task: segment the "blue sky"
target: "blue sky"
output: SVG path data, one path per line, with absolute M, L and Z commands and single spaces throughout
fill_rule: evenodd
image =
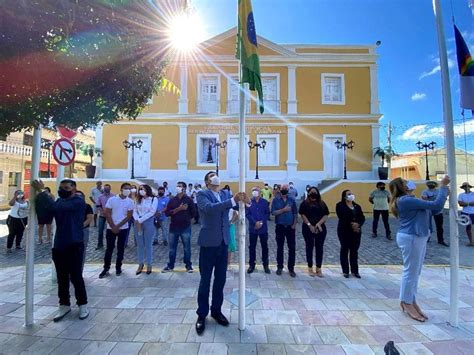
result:
M 379 39 L 383 44 L 376 50 L 379 54 L 379 95 L 383 117 L 381 123 L 386 125 L 390 119 L 394 127 L 394 146 L 399 152 L 414 151 L 416 140 L 434 140 L 443 146 L 443 122 L 441 87 L 441 79 L 439 69 L 437 36 L 431 0 L 253 0 L 253 5 L 257 34 L 277 43 L 356 44 L 373 44 Z M 463 134 L 463 129 L 459 104 L 458 74 L 455 55 L 453 27 L 451 17 L 454 9 L 456 23 L 465 36 L 474 55 L 474 16 L 468 6 L 468 0 L 442 0 L 444 22 L 451 69 L 450 74 L 453 100 L 453 110 L 456 132 Z M 190 2 L 203 19 L 209 37 L 218 34 L 236 25 L 236 0 L 194 0 Z M 474 122 L 471 118 L 471 112 L 466 112 L 468 150 L 474 151 Z M 381 128 L 381 146 L 386 144 L 386 127 Z M 457 147 L 464 149 L 464 136 L 456 138 Z

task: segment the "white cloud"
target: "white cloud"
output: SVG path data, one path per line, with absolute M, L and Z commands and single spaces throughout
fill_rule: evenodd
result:
M 430 126 L 425 124 L 423 125 L 418 125 L 410 128 L 397 138 L 397 139 L 408 141 L 416 141 L 426 139 L 432 139 L 440 137 L 444 137 L 444 126 L 428 127 Z M 465 130 L 466 135 L 470 135 L 474 134 L 474 119 L 466 121 L 465 129 L 463 123 L 458 123 L 453 126 L 455 136 L 460 136 L 464 135 Z
M 433 75 L 441 71 L 440 61 L 439 58 L 434 58 L 433 61 L 435 65 L 430 71 L 426 71 L 421 74 L 419 78 L 419 80 Z M 456 63 L 455 60 L 448 57 L 448 68 L 450 68 L 450 69 L 454 67 Z M 452 56 L 454 55 L 452 51 L 448 51 L 448 56 Z
M 426 99 L 427 95 L 424 93 L 420 93 L 416 92 L 411 96 L 411 100 L 414 101 L 420 101 Z

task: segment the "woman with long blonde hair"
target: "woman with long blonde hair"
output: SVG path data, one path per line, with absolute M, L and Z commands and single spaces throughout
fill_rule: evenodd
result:
M 432 201 L 423 200 L 407 193 L 407 181 L 401 178 L 397 178 L 391 181 L 389 185 L 391 196 L 390 209 L 394 216 L 398 218 L 400 222 L 400 226 L 396 237 L 397 243 L 402 253 L 404 269 L 401 282 L 400 297 L 400 304 L 402 311 L 407 313 L 411 318 L 424 323 L 428 318 L 416 303 L 416 296 L 419 277 L 421 273 L 423 262 L 425 256 L 427 241 L 430 234 L 429 226 L 430 214 L 432 210 L 438 210 L 442 209 L 447 198 L 449 191 L 448 187 L 450 180 L 448 176 L 445 176 L 440 183 L 441 186 L 436 200 Z

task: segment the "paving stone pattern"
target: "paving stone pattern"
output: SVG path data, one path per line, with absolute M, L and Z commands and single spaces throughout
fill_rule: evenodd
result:
M 126 265 L 121 276 L 114 275 L 102 280 L 96 278 L 101 268 L 96 264 L 87 264 L 84 271 L 89 298 L 90 316 L 87 320 L 79 321 L 77 307 L 59 323 L 52 322 L 57 305 L 56 286 L 51 282 L 49 265 L 37 265 L 35 272 L 35 290 L 34 327 L 24 327 L 24 267 L 0 268 L 0 354 L 186 354 L 383 354 L 383 345 L 390 340 L 394 340 L 401 354 L 472 354 L 474 343 L 474 269 L 460 269 L 460 328 L 452 328 L 448 324 L 449 269 L 441 267 L 425 267 L 422 273 L 418 301 L 430 318 L 426 323 L 418 323 L 400 311 L 398 297 L 401 270 L 400 266 L 361 267 L 362 279 L 343 279 L 337 266 L 325 268 L 325 278 L 321 279 L 308 276 L 303 268 L 297 268 L 297 276 L 294 280 L 286 273 L 280 276 L 258 272 L 246 277 L 248 290 L 259 297 L 246 310 L 247 328 L 243 331 L 238 330 L 238 310 L 229 300 L 229 296 L 238 286 L 237 274 L 229 271 L 225 291 L 223 312 L 231 321 L 230 327 L 221 327 L 208 317 L 206 332 L 200 337 L 194 331 L 197 289 L 200 275 L 181 272 L 164 274 L 157 272 L 135 276 L 135 265 Z
M 379 237 L 371 238 L 372 218 L 368 217 L 363 227 L 362 241 L 359 252 L 359 264 L 364 265 L 380 265 L 401 264 L 401 254 L 395 240 L 390 241 L 385 238 L 382 222 L 379 223 Z M 340 245 L 337 236 L 337 217 L 331 217 L 327 223 L 328 234 L 326 238 L 323 264 L 328 265 L 339 265 L 339 251 Z M 438 245 L 435 233 L 428 245 L 425 264 L 449 265 L 449 248 Z M 0 241 L 0 267 L 25 265 L 25 250 L 16 250 L 11 254 L 5 254 L 6 238 L 2 237 Z M 104 249 L 96 251 L 97 237 L 97 228 L 91 227 L 90 243 L 87 250 L 86 263 L 103 263 Z M 460 255 L 460 264 L 464 266 L 474 266 L 474 247 L 467 247 L 465 232 L 461 230 Z M 306 265 L 305 243 L 301 231 L 301 221 L 297 228 L 297 242 L 296 263 L 300 265 Z M 36 246 L 35 255 L 35 263 L 46 263 L 50 261 L 51 255 L 51 244 L 45 243 Z M 155 245 L 154 250 L 154 265 L 160 268 L 164 267 L 168 260 L 168 248 L 162 245 Z M 274 221 L 269 221 L 269 256 L 271 264 L 276 264 L 276 246 L 274 229 Z M 131 232 L 130 240 L 125 253 L 124 263 L 136 263 L 136 248 L 133 241 L 133 232 Z M 198 263 L 199 251 L 197 244 L 197 237 L 199 230 L 199 225 L 193 225 L 192 248 L 192 261 L 196 267 Z M 177 257 L 177 267 L 184 267 L 182 263 L 183 254 L 181 242 L 179 243 Z M 394 218 L 390 218 L 391 229 L 394 237 L 398 228 L 398 221 Z M 448 237 L 448 217 L 445 213 L 445 233 Z M 261 260 L 260 247 L 257 243 L 257 261 Z M 238 262 L 238 251 L 233 260 L 234 264 Z M 288 259 L 285 253 L 285 261 Z

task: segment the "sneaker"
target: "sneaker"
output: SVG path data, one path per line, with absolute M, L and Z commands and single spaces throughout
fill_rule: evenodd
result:
M 167 266 L 164 268 L 163 268 L 161 272 L 164 273 L 173 272 L 173 269 L 172 269 Z
M 391 235 L 392 234 L 389 234 L 385 237 L 389 240 L 392 240 L 393 239 Z
M 187 267 L 187 269 L 186 267 L 187 273 L 193 273 L 194 271 L 195 270 L 191 267 Z
M 21 250 L 23 248 L 20 246 L 16 246 L 16 249 Z
M 278 268 L 276 272 L 277 275 L 282 275 L 282 271 L 283 269 L 282 268 Z
M 271 274 L 271 271 L 269 267 L 265 265 L 264 266 L 264 270 L 266 274 Z
M 57 314 L 53 319 L 54 322 L 57 322 L 61 320 L 71 311 L 71 307 L 66 305 L 60 305 Z
M 12 249 L 11 248 L 7 248 L 6 253 L 8 254 L 12 253 Z
M 254 272 L 255 268 L 254 266 L 249 266 L 247 270 L 247 273 L 250 274 Z
M 168 242 L 167 241 L 163 241 L 163 244 L 164 246 L 168 246 Z
M 289 271 L 290 278 L 291 277 L 293 278 L 296 277 L 296 272 L 295 274 L 294 270 L 293 270 Z
M 116 272 L 116 276 L 120 276 L 122 274 L 122 270 L 121 269 L 117 269 Z
M 89 315 L 89 311 L 88 310 L 87 305 L 82 305 L 80 306 L 79 307 L 79 319 L 82 320 L 86 319 Z
M 104 269 L 99 275 L 99 279 L 102 279 L 110 275 L 108 271 L 109 270 Z
M 377 238 L 377 233 L 372 233 L 372 238 Z

